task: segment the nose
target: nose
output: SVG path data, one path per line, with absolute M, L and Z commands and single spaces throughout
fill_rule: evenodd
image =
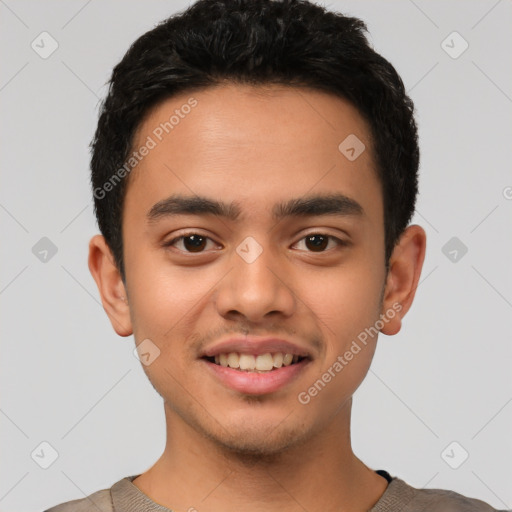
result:
M 292 316 L 296 307 L 296 299 L 292 289 L 292 283 L 289 283 L 290 277 L 285 274 L 285 263 L 280 265 L 276 256 L 271 254 L 270 250 L 264 249 L 255 260 L 245 259 L 239 253 L 234 253 L 232 258 L 233 266 L 224 279 L 220 282 L 216 297 L 216 306 L 220 315 L 227 318 L 231 317 L 242 316 L 248 321 L 256 323 L 281 315 L 283 318 Z

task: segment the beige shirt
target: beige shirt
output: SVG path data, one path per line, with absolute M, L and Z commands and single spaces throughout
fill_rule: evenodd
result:
M 504 510 L 498 511 L 481 500 L 466 497 L 452 491 L 437 489 L 416 489 L 397 477 L 393 477 L 385 491 L 379 500 L 369 512 L 512 512 Z M 51 508 L 44 512 L 172 512 L 171 510 L 154 502 L 131 482 L 140 475 L 126 477 L 114 484 L 111 488 L 98 491 L 85 498 L 67 502 Z

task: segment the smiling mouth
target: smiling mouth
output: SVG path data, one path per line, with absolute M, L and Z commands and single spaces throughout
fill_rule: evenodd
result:
M 206 356 L 202 358 L 211 363 L 243 372 L 264 373 L 272 372 L 281 368 L 294 365 L 309 358 L 287 353 L 267 353 L 258 355 L 246 354 L 233 352 L 229 353 L 225 353 L 210 357 Z

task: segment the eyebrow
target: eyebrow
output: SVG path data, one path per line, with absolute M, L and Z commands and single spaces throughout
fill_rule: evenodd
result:
M 274 205 L 272 212 L 273 220 L 277 221 L 287 217 L 297 217 L 331 215 L 344 216 L 363 216 L 365 212 L 362 206 L 355 200 L 343 194 L 331 194 L 327 195 L 312 195 L 293 199 Z M 149 222 L 155 222 L 161 218 L 177 215 L 213 215 L 234 221 L 240 218 L 242 214 L 242 210 L 237 202 L 226 203 L 203 196 L 186 196 L 175 194 L 156 203 L 146 215 Z

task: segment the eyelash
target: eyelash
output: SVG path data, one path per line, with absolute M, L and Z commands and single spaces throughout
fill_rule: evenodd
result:
M 211 238 L 194 231 L 190 231 L 192 232 L 185 233 L 163 244 L 164 247 L 169 247 L 173 246 L 176 242 L 181 241 L 186 238 L 195 235 L 206 239 L 213 242 Z M 346 242 L 334 236 L 319 232 L 312 232 L 303 236 L 299 241 L 300 242 L 304 240 L 308 237 L 317 236 L 323 236 L 327 238 L 336 242 L 338 246 L 347 246 L 349 242 Z M 188 251 L 179 249 L 180 252 L 188 254 L 204 254 L 206 251 L 192 252 Z M 323 251 L 318 251 L 318 253 L 323 253 L 333 249 L 326 249 Z M 315 254 L 315 251 L 306 251 Z

